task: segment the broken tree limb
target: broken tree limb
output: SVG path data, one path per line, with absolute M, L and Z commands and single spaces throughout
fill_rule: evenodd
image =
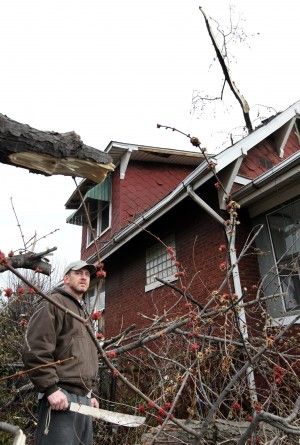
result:
M 203 15 L 208 33 L 213 45 L 218 60 L 221 66 L 223 73 L 225 77 L 225 82 L 227 82 L 232 92 L 239 103 L 242 109 L 243 114 L 247 129 L 250 134 L 253 130 L 252 124 L 250 118 L 249 111 L 250 111 L 248 103 L 238 89 L 235 83 L 232 79 L 228 68 L 223 57 L 220 49 L 214 36 L 207 17 L 200 5 L 199 9 Z M 222 93 L 223 94 L 224 85 L 223 84 Z
M 51 272 L 51 265 L 44 257 L 57 249 L 57 246 L 39 253 L 27 252 L 23 254 L 15 255 L 7 259 L 12 267 L 15 269 L 21 268 L 33 270 L 43 274 L 49 276 Z M 0 273 L 7 271 L 7 267 L 3 264 L 0 264 Z
M 114 167 L 112 163 L 112 158 L 106 153 L 84 144 L 79 136 L 75 132 L 59 133 L 55 132 L 38 130 L 26 125 L 13 120 L 0 113 L 0 162 L 6 164 L 29 169 L 30 172 L 43 174 L 47 176 L 54 175 L 78 176 L 83 178 L 87 178 L 97 183 L 102 182 L 109 171 L 113 171 Z

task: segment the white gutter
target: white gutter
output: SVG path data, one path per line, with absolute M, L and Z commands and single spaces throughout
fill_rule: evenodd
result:
M 299 172 L 300 170 L 299 162 L 300 164 L 300 151 L 298 151 L 257 178 L 252 181 L 247 185 L 242 188 L 233 194 L 233 198 L 241 204 L 245 204 L 254 199 L 259 195 L 273 187 L 275 179 L 277 185 L 300 173 Z
M 104 260 L 135 236 L 174 206 L 183 200 L 187 195 L 187 187 L 200 175 L 206 172 L 207 168 L 206 162 L 202 162 L 198 167 L 167 196 L 161 201 L 147 211 L 133 222 L 120 231 L 117 235 L 115 235 L 112 239 L 101 251 L 101 258 Z M 210 171 L 196 182 L 197 187 L 204 183 L 212 177 L 213 173 Z M 92 262 L 96 261 L 96 255 L 94 255 L 88 259 Z

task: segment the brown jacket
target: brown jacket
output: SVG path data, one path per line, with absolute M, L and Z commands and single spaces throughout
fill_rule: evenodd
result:
M 98 370 L 98 356 L 96 348 L 83 324 L 47 301 L 42 301 L 29 321 L 25 339 L 25 346 L 23 352 L 23 361 L 27 370 L 42 365 L 49 364 L 49 366 L 43 367 L 29 373 L 29 377 L 37 390 L 49 395 L 61 387 L 78 394 L 87 394 L 94 386 Z M 62 289 L 57 288 L 51 296 L 70 310 L 85 318 L 86 314 L 81 305 L 75 298 Z M 59 360 L 67 359 L 73 357 L 59 365 L 53 363 Z

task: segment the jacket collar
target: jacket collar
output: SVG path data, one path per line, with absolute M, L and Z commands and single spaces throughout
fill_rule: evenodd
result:
M 58 293 L 70 299 L 74 302 L 76 303 L 76 305 L 82 309 L 84 308 L 84 303 L 82 299 L 82 304 L 72 295 L 68 292 L 62 287 L 57 287 L 56 289 L 55 287 L 52 293 Z

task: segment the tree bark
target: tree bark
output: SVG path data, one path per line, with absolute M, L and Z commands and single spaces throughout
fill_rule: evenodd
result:
M 55 247 L 40 253 L 28 252 L 23 254 L 15 255 L 7 259 L 12 267 L 16 269 L 21 268 L 32 270 L 43 274 L 49 276 L 51 272 L 51 264 L 46 260 L 42 258 L 44 257 L 58 248 Z M 4 272 L 8 270 L 5 264 L 0 264 L 0 273 Z
M 238 89 L 235 83 L 232 79 L 228 68 L 225 62 L 216 40 L 214 36 L 207 17 L 205 13 L 201 7 L 199 7 L 199 11 L 200 10 L 204 18 L 207 30 L 214 48 L 218 60 L 222 69 L 223 73 L 225 77 L 225 82 L 227 82 L 232 92 L 240 105 L 242 109 L 243 115 L 247 129 L 250 134 L 253 130 L 249 112 L 250 111 L 248 103 Z
M 33 128 L 28 125 L 17 122 L 0 113 L 0 162 L 6 164 L 26 168 L 31 172 L 47 175 L 59 174 L 70 176 L 77 176 L 90 179 L 95 182 L 100 182 L 105 179 L 107 173 L 114 168 L 111 157 L 106 153 L 84 144 L 79 136 L 74 132 L 61 133 L 46 131 L 41 131 Z

